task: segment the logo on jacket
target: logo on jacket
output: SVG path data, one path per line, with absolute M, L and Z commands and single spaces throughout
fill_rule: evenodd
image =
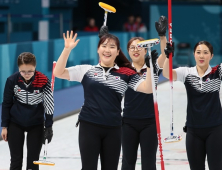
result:
M 39 90 L 34 90 L 34 93 L 39 93 Z
M 120 77 L 118 76 L 114 76 L 115 81 L 116 80 L 120 80 Z
M 206 82 L 210 82 L 210 78 L 208 78 L 207 77 Z
M 143 76 L 146 76 L 146 72 L 145 73 L 144 71 Z
M 98 73 L 94 73 L 94 77 L 98 77 Z
M 14 89 L 14 93 L 16 93 L 21 92 L 21 88 L 17 85 L 15 85 Z

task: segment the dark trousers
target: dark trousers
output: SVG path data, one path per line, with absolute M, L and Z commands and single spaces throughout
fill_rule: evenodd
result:
M 190 167 L 191 170 L 205 170 L 205 163 L 206 157 L 207 155 L 208 165 L 210 170 L 221 170 L 222 168 L 222 125 L 219 126 L 207 128 L 187 128 L 186 143 L 187 154 Z
M 102 126 L 86 122 L 80 121 L 79 136 L 79 144 L 81 157 L 82 165 L 82 170 L 97 170 L 98 158 L 100 154 L 101 168 L 101 170 L 117 170 L 118 166 L 119 158 L 121 147 L 121 127 L 111 128 L 105 127 L 107 126 Z
M 43 124 L 29 127 L 23 127 L 12 122 L 9 124 L 8 131 L 8 141 L 11 157 L 11 159 L 10 170 L 22 170 L 23 153 L 24 137 L 25 139 L 24 133 L 26 130 L 27 134 L 27 165 L 26 169 L 29 170 L 39 170 L 39 166 L 33 164 L 33 161 L 35 161 L 39 160 L 39 157 L 42 145 L 43 131 Z
M 140 143 L 141 150 L 141 154 L 142 170 L 156 170 L 156 155 L 158 143 L 157 132 L 156 127 L 155 118 L 145 119 L 137 120 L 139 119 L 132 119 L 124 118 L 123 120 L 122 133 L 122 149 L 123 153 L 122 166 L 122 170 L 135 170 L 136 161 L 137 159 L 137 154 L 138 146 Z

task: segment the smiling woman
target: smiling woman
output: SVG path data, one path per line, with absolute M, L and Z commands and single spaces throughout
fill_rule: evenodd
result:
M 123 153 L 122 166 L 122 170 L 135 169 L 135 165 L 137 160 L 137 153 L 139 144 L 141 148 L 141 153 L 142 165 L 143 169 L 156 170 L 156 155 L 158 143 L 155 116 L 153 97 L 153 94 L 147 94 L 136 92 L 129 88 L 125 91 L 124 104 L 123 114 L 122 137 L 122 147 Z M 128 41 L 127 48 L 130 57 L 132 61 L 131 65 L 135 68 L 139 75 L 145 80 L 147 74 L 149 74 L 147 71 L 147 67 L 150 67 L 149 60 L 147 54 L 147 49 L 139 47 L 137 47 L 137 43 L 145 40 L 141 37 L 133 37 Z M 164 51 L 167 42 L 166 37 L 167 19 L 165 16 L 161 16 L 156 24 L 156 29 L 160 38 L 161 55 L 158 57 L 156 50 L 151 51 L 152 58 L 152 62 L 154 70 L 154 74 L 155 84 L 157 87 L 159 76 L 162 70 L 161 69 L 166 58 Z
M 100 55 L 101 66 L 108 67 L 112 67 L 114 65 L 114 61 L 117 55 L 119 55 L 119 50 L 117 50 L 117 46 L 115 44 L 114 40 L 111 40 L 105 39 L 105 41 L 99 46 L 98 51 L 99 57 Z
M 106 34 L 102 36 L 98 44 L 97 51 L 101 62 L 96 66 L 88 65 L 79 65 L 67 68 L 66 69 L 67 60 L 71 51 L 78 44 L 79 40 L 76 40 L 77 34 L 73 35 L 72 30 L 70 35 L 68 30 L 66 36 L 64 35 L 65 47 L 58 60 L 54 71 L 54 75 L 59 78 L 81 82 L 84 88 L 84 94 L 85 100 L 79 115 L 80 126 L 79 131 L 79 142 L 82 164 L 82 169 L 87 170 L 97 170 L 98 157 L 100 154 L 102 169 L 106 170 L 110 169 L 117 170 L 121 146 L 121 102 L 123 95 L 128 87 L 135 90 L 147 93 L 152 93 L 152 91 L 149 68 L 148 69 L 147 79 L 143 80 L 132 67 L 120 48 L 120 43 L 118 38 L 111 34 Z
M 131 64 L 125 56 L 120 48 L 120 43 L 117 37 L 111 34 L 106 34 L 101 37 L 99 42 L 98 45 L 98 49 L 97 51 L 99 55 L 100 59 L 100 65 L 106 67 L 113 67 L 115 63 L 116 64 L 120 67 L 126 67 L 131 69 L 134 70 L 134 69 L 131 65 Z
M 207 155 L 207 162 L 208 160 L 209 169 L 222 169 L 222 149 L 221 145 L 222 141 L 222 112 L 219 94 L 221 85 L 222 73 L 222 63 L 212 68 L 210 65 L 210 61 L 213 57 L 213 47 L 209 42 L 205 41 L 200 41 L 195 45 L 194 50 L 194 55 L 196 63 L 196 66 L 191 68 L 185 67 L 180 67 L 173 70 L 173 79 L 179 81 L 183 82 L 186 88 L 187 92 L 187 98 L 188 102 L 187 109 L 187 119 L 186 124 L 187 128 L 186 145 L 187 153 L 190 169 L 205 169 L 205 159 Z M 170 60 L 166 59 L 163 70 L 163 75 L 167 78 L 169 78 L 169 61 Z M 165 51 L 168 58 L 170 53 L 174 51 L 173 46 L 172 48 L 168 42 Z

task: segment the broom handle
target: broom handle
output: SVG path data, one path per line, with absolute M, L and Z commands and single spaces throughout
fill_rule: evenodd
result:
M 55 77 L 53 73 L 54 69 L 56 65 L 56 61 L 54 61 L 53 64 L 52 72 L 51 85 L 52 93 L 54 90 Z
M 172 53 L 170 53 L 169 56 L 169 74 L 170 90 L 170 104 L 171 120 L 170 128 L 171 132 L 171 136 L 172 136 L 174 135 L 173 122 L 174 124 L 173 119 L 173 72 L 172 68 L 173 70 L 172 63 L 173 63 L 172 58 Z M 171 0 L 168 0 L 168 33 L 169 41 L 172 47 L 172 5 Z
M 44 151 L 44 155 L 43 159 L 46 160 L 47 156 L 47 151 L 48 139 L 45 140 Z
M 151 46 L 148 47 L 148 51 L 150 58 L 150 64 L 151 80 L 152 84 L 153 98 L 154 106 L 155 114 L 156 124 L 157 132 L 159 147 L 160 154 L 161 166 L 161 170 L 165 170 L 163 156 L 162 150 L 161 133 L 159 119 L 158 105 L 157 102 L 156 89 L 154 77 L 153 68 L 152 60 L 151 51 Z
M 105 11 L 104 18 L 104 22 L 103 26 L 106 26 L 107 21 L 107 17 L 108 13 L 109 12 Z
M 54 91 L 54 87 L 55 77 L 53 73 L 54 69 L 56 65 L 56 61 L 54 61 L 53 64 L 52 72 L 51 85 L 52 93 Z M 46 160 L 47 156 L 47 149 L 48 143 L 48 139 L 45 140 L 44 151 L 44 158 L 42 159 Z

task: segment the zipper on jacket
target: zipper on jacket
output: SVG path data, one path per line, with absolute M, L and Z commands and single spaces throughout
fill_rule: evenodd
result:
M 105 69 L 102 67 L 103 73 L 103 79 L 106 80 L 107 80 L 107 79 L 109 75 L 110 70 L 114 67 L 110 67 L 105 73 Z
M 28 91 L 26 90 L 26 100 L 27 100 L 27 102 L 26 102 L 28 104 Z M 26 88 L 27 89 L 27 88 Z
M 32 81 L 28 84 L 27 85 L 24 81 L 24 85 L 26 86 L 26 104 L 28 104 L 28 89 L 32 82 Z

